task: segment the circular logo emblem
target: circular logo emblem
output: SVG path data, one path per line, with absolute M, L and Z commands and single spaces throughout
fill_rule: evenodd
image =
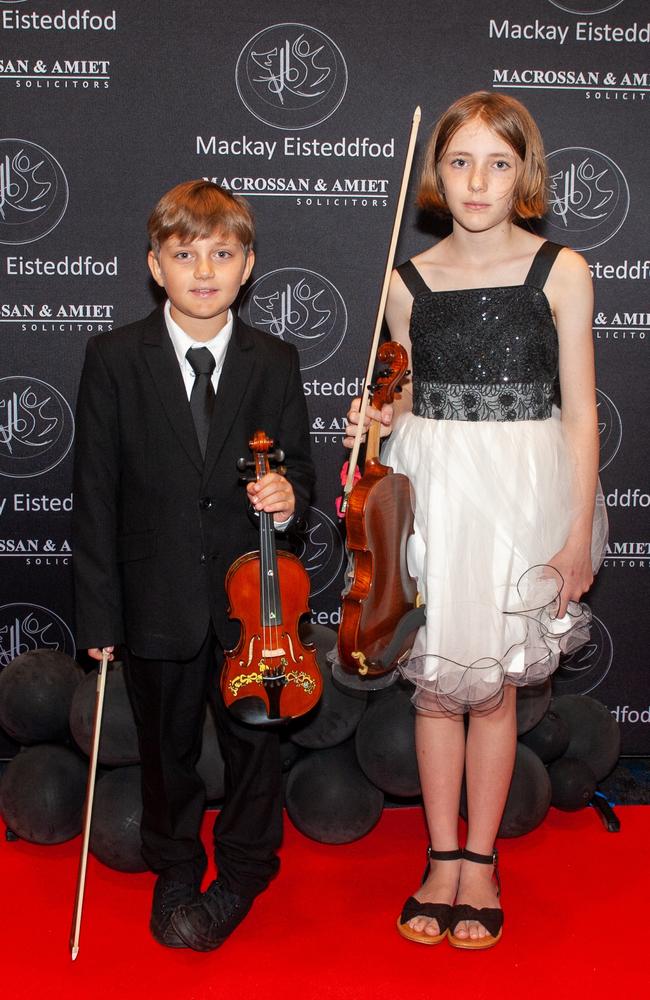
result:
M 53 155 L 39 145 L 20 139 L 0 139 L 0 243 L 20 245 L 36 241 L 54 229 L 64 215 L 68 202 L 68 183 L 62 168 Z
M 620 5 L 624 0 L 548 0 L 552 5 L 567 12 L 585 15 L 600 14 L 611 10 Z
M 330 117 L 339 106 L 346 92 L 348 75 L 345 61 L 338 46 L 324 33 L 310 26 L 297 23 L 282 23 L 266 28 L 249 40 L 240 53 L 235 72 L 238 93 L 246 108 L 259 120 L 273 127 L 289 130 L 298 130 L 315 126 Z
M 320 593 L 336 580 L 342 568 L 344 556 L 344 549 L 342 539 L 334 521 L 316 507 L 310 507 L 305 517 L 306 527 L 299 537 L 302 545 L 297 554 L 301 559 L 310 576 L 312 597 Z
M 597 616 L 593 614 L 590 638 L 586 644 L 562 660 L 560 666 L 553 676 L 553 691 L 555 695 L 572 694 L 585 694 L 591 691 L 601 683 L 609 671 L 613 661 L 613 643 L 611 635 L 605 625 Z
M 49 471 L 59 464 L 70 449 L 74 435 L 74 420 L 71 408 L 61 393 L 47 382 L 25 376 L 10 376 L 0 379 L 0 474 L 12 478 L 29 478 Z
M 553 231 L 550 235 L 580 251 L 594 249 L 611 239 L 625 222 L 630 206 L 629 188 L 625 176 L 614 161 L 599 151 L 584 147 L 571 147 L 554 151 L 547 156 L 549 176 L 549 210 L 545 218 L 547 229 Z
M 619 411 L 609 396 L 597 388 L 596 393 L 598 422 L 600 445 L 600 471 L 609 465 L 619 450 L 622 438 L 622 421 Z
M 259 279 L 247 290 L 238 312 L 245 322 L 293 344 L 299 350 L 301 370 L 313 368 L 328 360 L 342 344 L 347 328 L 347 310 L 340 292 L 327 278 L 315 272 L 299 268 L 285 268 L 270 272 Z
M 13 603 L 0 606 L 0 668 L 4 667 L 18 655 L 38 649 L 47 649 L 60 651 L 74 658 L 76 652 L 76 648 L 72 633 L 67 624 L 53 611 L 40 605 L 25 603 Z

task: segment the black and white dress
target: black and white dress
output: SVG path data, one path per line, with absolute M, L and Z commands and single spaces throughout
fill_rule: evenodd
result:
M 400 415 L 384 448 L 381 459 L 410 478 L 415 492 L 415 532 L 409 542 L 408 563 L 426 606 L 426 625 L 420 629 L 409 662 L 401 669 L 416 685 L 415 702 L 420 710 L 435 712 L 489 711 L 501 701 L 504 683 L 519 685 L 542 682 L 557 667 L 560 653 L 575 650 L 588 639 L 591 614 L 585 603 L 571 603 L 564 618 L 555 618 L 562 579 L 547 563 L 563 546 L 580 503 L 572 456 L 563 432 L 558 403 L 558 340 L 551 310 L 543 288 L 561 246 L 547 242 L 541 246 L 523 285 L 434 292 L 428 288 L 411 260 L 397 270 L 414 297 L 410 325 L 413 373 L 413 412 Z M 607 537 L 607 514 L 599 491 L 594 518 L 592 556 L 594 572 L 601 564 Z

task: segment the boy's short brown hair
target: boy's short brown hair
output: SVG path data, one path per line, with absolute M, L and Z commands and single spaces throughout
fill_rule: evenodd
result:
M 436 124 L 426 149 L 417 200 L 420 207 L 450 214 L 438 172 L 438 165 L 452 137 L 460 127 L 471 121 L 481 121 L 505 141 L 518 155 L 524 164 L 513 191 L 513 218 L 525 219 L 541 217 L 545 213 L 547 205 L 547 170 L 542 138 L 534 120 L 526 108 L 517 100 L 507 95 L 481 90 L 461 98 L 449 107 Z
M 161 197 L 148 220 L 148 233 L 152 251 L 157 256 L 164 241 L 173 235 L 187 241 L 208 237 L 217 230 L 226 236 L 235 236 L 243 246 L 245 253 L 252 249 L 255 236 L 255 226 L 252 212 L 246 201 L 212 182 L 203 180 L 193 180 L 178 184 Z

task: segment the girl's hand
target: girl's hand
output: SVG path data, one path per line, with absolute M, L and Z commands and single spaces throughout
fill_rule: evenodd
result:
M 548 564 L 556 569 L 561 575 L 564 581 L 560 596 L 560 602 L 556 617 L 563 618 L 567 611 L 567 606 L 570 601 L 579 601 L 583 594 L 591 587 L 594 578 L 591 560 L 589 545 L 573 543 L 569 540 L 563 548 L 549 560 Z
M 365 441 L 365 431 L 369 426 L 371 420 L 381 421 L 380 437 L 386 437 L 392 432 L 393 406 L 385 403 L 380 411 L 371 406 L 367 406 L 364 422 L 364 433 L 361 441 Z M 352 448 L 354 443 L 356 428 L 359 422 L 360 398 L 355 398 L 352 402 L 347 415 L 347 432 L 343 439 L 343 443 L 346 448 Z
M 114 646 L 107 646 L 102 649 L 98 648 L 91 648 L 87 650 L 88 656 L 98 661 L 102 661 L 104 649 L 108 654 L 108 660 L 113 662 L 114 656 Z
M 281 523 L 289 520 L 295 511 L 295 496 L 291 483 L 283 476 L 276 472 L 269 472 L 260 479 L 247 485 L 247 493 L 250 502 L 256 512 L 262 511 L 273 514 L 275 522 Z

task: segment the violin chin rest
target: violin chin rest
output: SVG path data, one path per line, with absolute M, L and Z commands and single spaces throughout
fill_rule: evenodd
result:
M 237 718 L 240 722 L 250 725 L 271 727 L 281 725 L 291 720 L 290 717 L 281 716 L 276 718 L 270 718 L 266 704 L 261 698 L 255 697 L 247 697 L 232 702 L 228 707 L 233 716 Z

